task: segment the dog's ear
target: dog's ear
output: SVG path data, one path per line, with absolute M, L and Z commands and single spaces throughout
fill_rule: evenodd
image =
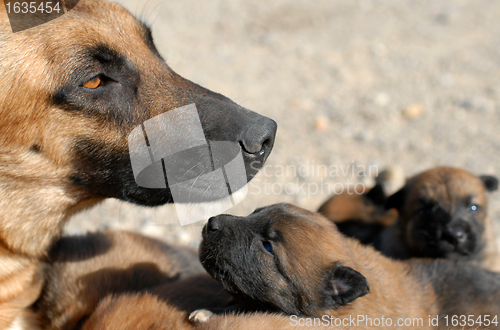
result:
M 370 292 L 368 281 L 363 275 L 351 268 L 340 265 L 335 265 L 333 268 L 327 271 L 326 277 L 322 294 L 323 300 L 322 308 L 329 308 L 327 309 L 335 308 L 346 305 Z
M 491 191 L 489 192 L 495 191 L 498 189 L 499 181 L 495 176 L 487 175 L 481 175 L 480 178 L 482 181 L 487 191 Z
M 400 210 L 402 207 L 406 199 L 408 191 L 405 186 L 395 193 L 387 198 L 387 200 L 385 204 L 385 209 L 389 209 L 396 208 L 394 209 Z
M 376 205 L 384 206 L 384 205 L 386 201 L 386 196 L 382 185 L 381 184 L 377 184 L 372 188 L 370 189 L 368 193 L 365 194 L 365 197 Z

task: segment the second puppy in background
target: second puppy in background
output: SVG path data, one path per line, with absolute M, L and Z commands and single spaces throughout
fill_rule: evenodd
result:
M 484 267 L 497 270 L 499 265 L 497 253 L 496 238 L 494 234 L 492 221 L 487 215 L 487 200 L 486 193 L 498 190 L 498 178 L 488 175 L 476 176 L 464 170 L 450 167 L 438 167 L 423 172 L 408 179 L 404 187 L 387 199 L 386 208 L 396 208 L 399 213 L 398 222 L 384 230 L 375 246 L 385 254 L 396 258 L 425 257 L 455 259 L 472 259 L 480 261 Z
M 332 216 L 332 205 L 339 196 L 335 196 L 324 204 L 319 211 L 336 223 L 342 233 L 357 238 L 365 244 L 371 244 L 387 256 L 400 259 L 420 257 L 479 260 L 484 267 L 494 270 L 500 270 L 500 264 L 492 222 L 487 215 L 487 202 L 486 193 L 498 190 L 498 178 L 488 175 L 476 176 L 464 170 L 448 167 L 438 167 L 423 172 L 408 179 L 405 186 L 384 201 L 383 192 L 376 186 L 366 194 L 350 200 L 351 207 L 369 211 L 374 209 L 379 211 L 364 212 L 369 214 L 370 219 L 360 219 L 340 220 Z M 399 215 L 393 224 L 388 224 L 385 219 L 375 216 L 384 213 L 380 210 L 385 203 L 386 212 L 397 210 Z M 378 197 L 374 198 L 374 190 L 378 191 Z M 369 202 L 360 203 L 360 197 Z M 347 231 L 344 227 L 346 223 L 350 224 Z
M 374 237 L 378 235 L 387 227 L 395 223 L 397 219 L 398 213 L 395 209 L 385 209 L 385 204 L 387 199 L 382 185 L 378 184 L 361 194 L 345 192 L 331 197 L 319 208 L 318 212 L 325 216 L 336 224 L 339 231 L 345 235 L 351 237 L 358 239 L 362 244 L 371 244 Z

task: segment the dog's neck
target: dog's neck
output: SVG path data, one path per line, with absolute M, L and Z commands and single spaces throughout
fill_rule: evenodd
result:
M 38 178 L 31 180 L 21 177 L 14 177 L 0 172 L 0 245 L 10 253 L 29 258 L 42 258 L 52 243 L 60 234 L 65 223 L 70 216 L 82 208 L 95 204 L 99 200 L 80 201 L 77 194 L 73 194 L 62 184 L 58 185 L 52 180 L 42 180 Z
M 16 321 L 20 322 L 24 322 L 24 314 L 29 312 L 24 309 L 33 304 L 38 297 L 42 288 L 43 282 L 42 270 L 43 264 L 29 258 L 25 258 L 14 255 L 0 245 L 0 247 L 0 277 L 1 288 L 0 293 L 0 329 L 12 329 Z M 34 325 L 26 328 L 37 329 Z

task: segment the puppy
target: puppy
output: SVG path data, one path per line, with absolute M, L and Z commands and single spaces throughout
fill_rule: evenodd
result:
M 231 296 L 225 292 L 221 285 L 208 276 L 199 262 L 196 252 L 190 249 L 167 244 L 141 235 L 128 232 L 104 232 L 81 236 L 62 237 L 50 251 L 46 275 L 46 281 L 41 296 L 32 308 L 40 318 L 43 329 L 74 329 L 86 324 L 86 320 L 94 311 L 100 302 L 107 297 L 149 291 L 164 300 L 172 300 L 175 308 L 186 313 L 207 304 L 216 307 L 222 307 L 229 303 Z M 204 302 L 196 304 L 199 299 Z
M 375 236 L 379 234 L 385 228 L 395 223 L 397 216 L 397 211 L 394 209 L 385 210 L 385 204 L 387 199 L 385 193 L 381 184 L 377 184 L 372 188 L 362 194 L 351 193 L 345 192 L 341 194 L 333 196 L 329 199 L 319 208 L 318 212 L 324 215 L 336 224 L 340 232 L 347 236 L 356 238 L 364 244 L 370 244 Z
M 272 149 L 276 128 L 275 122 L 240 106 L 222 95 L 212 92 L 177 75 L 165 62 L 155 47 L 150 30 L 117 3 L 95 0 L 57 2 L 63 15 L 42 25 L 33 24 L 40 15 L 23 16 L 23 31 L 13 33 L 4 3 L 0 3 L 0 281 L 0 329 L 7 328 L 15 322 L 18 327 L 29 320 L 24 309 L 38 297 L 42 283 L 40 260 L 60 234 L 64 224 L 72 214 L 110 197 L 146 206 L 160 205 L 173 201 L 172 194 L 166 183 L 160 165 L 160 188 L 147 188 L 136 183 L 127 140 L 131 132 L 142 132 L 141 126 L 148 120 L 180 107 L 195 103 L 206 141 L 227 141 L 240 148 L 249 181 L 261 167 Z M 186 125 L 180 119 L 174 128 L 181 131 Z M 34 324 L 26 324 L 26 328 L 33 329 Z
M 477 176 L 463 170 L 449 167 L 438 167 L 418 174 L 407 180 L 405 186 L 387 199 L 386 208 L 394 208 L 398 210 L 399 216 L 395 224 L 387 228 L 377 237 L 373 241 L 374 245 L 386 255 L 391 257 L 403 259 L 413 257 L 422 257 L 456 259 L 473 259 L 481 261 L 483 266 L 494 270 L 497 266 L 496 240 L 493 231 L 491 220 L 487 215 L 487 202 L 486 193 L 498 190 L 498 178 L 489 175 Z
M 370 320 L 385 318 L 385 323 L 380 328 L 391 329 L 395 326 L 404 327 L 401 320 L 411 320 L 412 326 L 421 329 L 474 329 L 482 325 L 478 324 L 451 323 L 452 315 L 465 316 L 472 315 L 480 321 L 489 320 L 488 329 L 499 329 L 500 299 L 500 274 L 493 273 L 463 262 L 444 260 L 413 260 L 405 262 L 389 259 L 370 247 L 363 246 L 356 240 L 343 236 L 329 220 L 322 216 L 287 204 L 279 204 L 257 210 L 246 218 L 224 215 L 211 218 L 203 230 L 203 238 L 199 252 L 200 259 L 205 269 L 229 291 L 234 294 L 243 306 L 282 312 L 289 315 L 314 317 L 331 316 L 342 320 L 362 316 L 365 321 L 357 322 L 355 328 L 368 329 Z
M 208 307 L 221 308 L 231 303 L 232 298 L 221 285 L 206 273 L 200 263 L 197 254 L 191 249 L 169 245 L 153 239 L 129 232 L 103 232 L 82 236 L 62 237 L 51 250 L 46 282 L 42 295 L 33 308 L 40 319 L 43 329 L 122 330 L 180 329 L 259 329 L 263 326 L 282 329 L 293 329 L 288 318 L 277 314 L 233 315 L 215 317 L 208 322 L 195 326 L 188 318 L 189 314 L 195 310 Z

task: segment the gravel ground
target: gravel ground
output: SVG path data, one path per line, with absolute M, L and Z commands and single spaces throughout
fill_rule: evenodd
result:
M 215 0 L 151 1 L 121 0 L 121 4 L 152 26 L 154 39 L 160 52 L 175 71 L 198 84 L 223 94 L 244 106 L 276 120 L 279 126 L 275 146 L 265 168 L 250 185 L 248 197 L 228 212 L 244 216 L 258 207 L 278 202 L 289 202 L 314 211 L 328 197 L 328 189 L 340 189 L 342 184 L 356 183 L 371 184 L 378 171 L 391 167 L 402 170 L 407 176 L 437 165 L 461 167 L 477 174 L 500 174 L 500 142 L 498 135 L 500 120 L 500 4 L 494 0 L 447 1 L 437 0 L 404 1 L 396 0 L 277 0 L 273 1 Z M 78 233 L 106 228 L 135 230 L 173 242 L 197 245 L 202 222 L 180 227 L 173 205 L 151 209 L 130 205 L 114 200 L 108 201 L 74 218 L 65 226 L 68 233 Z M 500 225 L 500 192 L 491 195 L 489 210 L 496 224 Z M 363 168 L 367 177 L 358 177 Z

